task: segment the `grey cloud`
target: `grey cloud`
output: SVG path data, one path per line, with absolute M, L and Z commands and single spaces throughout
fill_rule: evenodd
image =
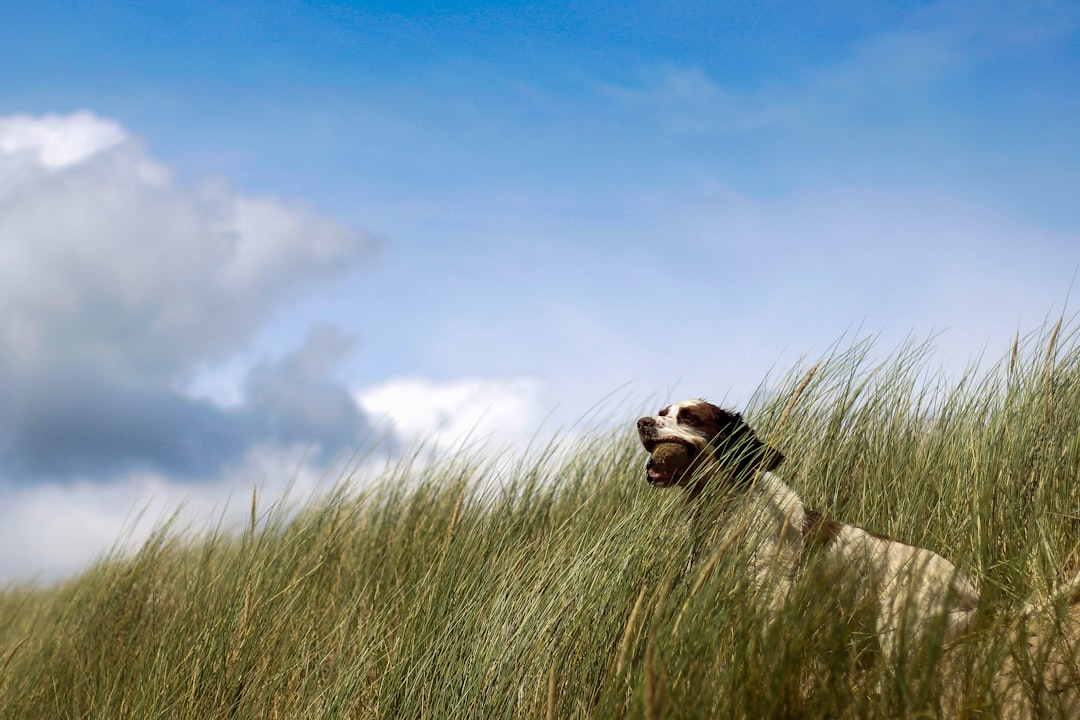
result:
M 322 327 L 313 329 L 304 347 L 277 362 L 260 364 L 253 369 L 247 382 L 248 411 L 261 436 L 279 444 L 319 443 L 324 460 L 342 449 L 368 438 L 372 427 L 346 386 L 332 377 L 334 366 L 352 352 L 355 341 L 332 328 Z
M 64 368 L 26 375 L 0 395 L 4 410 L 0 417 L 0 473 L 28 483 L 40 479 L 104 479 L 135 471 L 151 471 L 186 479 L 212 478 L 256 444 L 305 445 L 317 450 L 317 459 L 327 460 L 370 439 L 372 427 L 344 384 L 332 377 L 335 364 L 350 352 L 353 344 L 332 328 L 315 329 L 305 346 L 277 361 L 261 363 L 249 374 L 246 402 L 235 408 L 221 408 L 208 401 L 192 398 L 160 385 L 135 383 L 98 375 L 83 368 Z
M 6 410 L 0 421 L 3 443 L 0 447 L 0 464 L 7 476 L 23 480 L 79 478 L 96 479 L 133 471 L 152 470 L 185 477 L 206 476 L 237 457 L 256 438 L 249 420 L 243 414 L 220 409 L 209 402 L 191 399 L 159 386 L 126 383 L 79 370 L 49 372 L 21 378 L 18 388 L 9 391 L 3 399 Z

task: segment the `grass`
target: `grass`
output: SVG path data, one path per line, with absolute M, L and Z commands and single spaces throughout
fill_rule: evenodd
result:
M 839 349 L 755 397 L 746 413 L 758 431 L 789 457 L 780 471 L 809 504 L 832 515 L 943 553 L 977 578 L 993 611 L 980 616 L 975 632 L 945 653 L 931 642 L 889 665 L 875 650 L 853 589 L 834 578 L 808 577 L 773 622 L 767 623 L 742 568 L 750 548 L 728 535 L 693 525 L 677 491 L 652 491 L 643 480 L 644 453 L 627 427 L 511 461 L 464 452 L 432 464 L 405 458 L 364 491 L 347 472 L 333 490 L 299 508 L 252 509 L 252 524 L 241 532 L 209 531 L 194 538 L 168 522 L 136 551 L 117 550 L 74 579 L 50 587 L 12 586 L 0 591 L 0 718 L 194 718 L 937 717 L 998 717 L 1008 709 L 999 669 L 1010 661 L 1037 714 L 1054 718 L 1063 697 L 1039 691 L 1046 658 L 1032 655 L 1015 629 L 1015 608 L 1062 581 L 1075 563 L 1080 526 L 1080 347 L 1060 326 L 1018 342 L 997 368 L 950 382 L 929 370 L 930 348 L 914 344 L 875 362 L 871 342 Z

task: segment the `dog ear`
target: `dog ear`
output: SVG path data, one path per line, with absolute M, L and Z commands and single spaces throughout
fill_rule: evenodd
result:
M 764 449 L 762 457 L 764 470 L 771 472 L 777 469 L 783 463 L 786 458 L 784 454 L 770 445 L 763 443 Z
M 761 440 L 749 426 L 744 423 L 742 425 L 743 430 L 742 437 L 736 440 L 740 447 L 737 451 L 739 469 L 740 473 L 752 473 L 758 471 L 774 471 L 784 462 L 785 456 L 775 448 Z
M 715 441 L 714 458 L 724 464 L 728 464 L 738 477 L 747 479 L 758 471 L 774 471 L 783 463 L 785 456 L 778 450 L 761 440 L 740 414 L 714 407 L 718 431 Z

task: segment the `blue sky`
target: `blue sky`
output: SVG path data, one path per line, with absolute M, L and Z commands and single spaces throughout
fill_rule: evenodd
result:
M 163 513 L 183 500 L 205 513 L 258 484 L 271 498 L 296 470 L 314 487 L 329 458 L 382 437 L 391 449 L 425 436 L 447 446 L 473 429 L 494 442 L 521 443 L 540 428 L 570 425 L 613 391 L 630 408 L 688 394 L 742 405 L 768 373 L 824 351 L 844 333 L 877 334 L 882 349 L 936 332 L 939 363 L 957 373 L 977 355 L 1000 356 L 1013 338 L 1062 313 L 1080 261 L 1080 14 L 1076 4 L 959 2 L 564 4 L 34 3 L 6 9 L 0 39 L 0 397 L 1 578 L 69 573 L 113 540 L 143 503 Z

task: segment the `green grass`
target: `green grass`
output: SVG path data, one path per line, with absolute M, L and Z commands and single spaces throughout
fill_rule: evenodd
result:
M 932 642 L 889 668 L 874 648 L 853 590 L 833 578 L 811 577 L 802 582 L 774 623 L 766 623 L 742 569 L 749 548 L 693 524 L 677 492 L 649 489 L 629 413 L 624 428 L 514 460 L 463 453 L 429 464 L 407 459 L 387 469 L 375 486 L 345 473 L 334 490 L 297 508 L 252 509 L 257 521 L 241 532 L 210 531 L 194 537 L 166 523 L 138 550 L 119 549 L 74 579 L 49 587 L 12 586 L 0 591 L 0 718 L 164 718 L 871 717 L 1000 716 L 1003 699 L 994 677 L 1006 657 L 1026 658 L 1017 675 L 1034 686 L 1043 669 L 1020 650 L 1009 611 L 1064 579 L 1080 540 L 1080 350 L 1073 335 L 1054 329 L 1019 343 L 996 369 L 948 383 L 931 370 L 929 348 L 914 345 L 876 362 L 870 342 L 832 352 L 812 373 L 800 366 L 746 409 L 752 424 L 789 457 L 780 472 L 808 503 L 834 516 L 942 552 L 979 580 L 994 611 L 981 616 L 974 633 L 944 655 Z M 1058 699 L 1048 696 L 1036 709 L 1052 718 Z

